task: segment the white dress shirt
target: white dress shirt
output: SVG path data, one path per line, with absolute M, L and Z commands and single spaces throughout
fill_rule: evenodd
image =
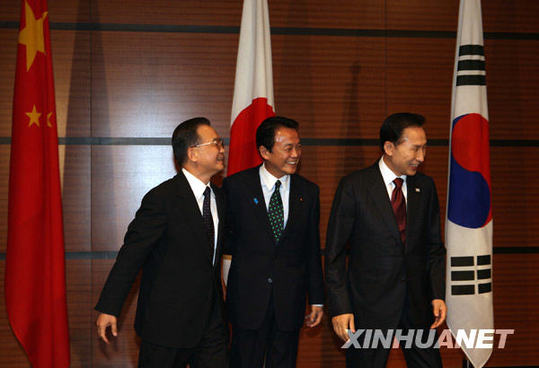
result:
M 397 176 L 387 165 L 384 161 L 382 156 L 379 161 L 379 166 L 388 195 L 391 201 L 392 192 L 396 186 L 393 182 L 397 177 L 403 179 L 402 191 L 405 199 L 405 203 L 407 203 L 407 180 L 406 182 L 407 175 Z
M 215 194 L 208 182 L 208 185 L 205 184 L 199 179 L 184 168 L 181 169 L 186 178 L 194 195 L 198 205 L 201 214 L 201 216 L 203 212 L 204 192 L 208 186 L 211 190 L 210 201 L 210 207 L 211 215 L 213 220 L 214 228 L 214 250 L 213 254 L 212 263 L 215 264 L 216 249 L 218 232 L 218 228 L 219 220 L 217 212 L 217 207 Z
M 283 177 L 279 178 L 274 177 L 265 167 L 265 164 L 262 164 L 259 169 L 259 173 L 262 189 L 267 210 L 269 210 L 269 203 L 272 195 L 275 189 L 275 184 L 278 179 L 281 183 L 279 190 L 283 206 L 283 228 L 286 226 L 288 217 L 289 209 L 290 180 L 290 175 L 284 175 Z

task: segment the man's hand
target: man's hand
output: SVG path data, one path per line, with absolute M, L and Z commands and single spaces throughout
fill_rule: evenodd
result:
M 311 308 L 311 313 L 305 317 L 305 325 L 308 327 L 312 327 L 310 328 L 317 326 L 321 321 L 323 314 L 323 308 L 322 306 L 318 306 L 312 305 Z
M 96 323 L 98 336 L 100 338 L 106 343 L 109 344 L 109 340 L 107 339 L 106 332 L 108 327 L 110 326 L 112 335 L 115 337 L 117 336 L 117 317 L 103 313 L 99 313 Z
M 349 340 L 349 335 L 347 330 L 350 330 L 350 332 L 355 333 L 354 315 L 351 313 L 346 313 L 348 314 L 343 314 L 332 317 L 332 322 L 333 328 L 336 334 L 345 342 Z
M 433 309 L 433 313 L 435 317 L 435 321 L 434 322 L 431 326 L 430 328 L 432 329 L 436 328 L 442 324 L 445 321 L 447 312 L 447 307 L 444 301 L 440 299 L 434 299 L 432 302 Z

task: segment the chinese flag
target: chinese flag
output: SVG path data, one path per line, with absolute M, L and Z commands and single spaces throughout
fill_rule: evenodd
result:
M 229 156 L 227 174 L 231 175 L 237 172 L 257 165 L 262 162 L 256 147 L 255 133 L 261 122 L 267 118 L 275 115 L 274 109 L 272 62 L 269 17 L 267 0 L 244 0 L 240 33 L 235 80 L 235 85 L 231 121 Z
M 16 74 L 14 96 L 9 191 L 8 239 L 6 261 L 5 290 L 7 311 L 12 330 L 26 352 L 33 367 L 68 367 L 70 358 L 65 283 L 64 247 L 56 117 L 51 50 L 50 45 L 49 22 L 46 0 L 25 0 L 22 4 L 18 42 Z

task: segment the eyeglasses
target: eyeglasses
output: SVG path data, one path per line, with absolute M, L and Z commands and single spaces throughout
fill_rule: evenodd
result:
M 189 147 L 191 147 L 196 148 L 205 146 L 214 145 L 219 148 L 224 147 L 224 143 L 222 138 L 214 138 L 212 141 L 204 143 L 196 144 Z

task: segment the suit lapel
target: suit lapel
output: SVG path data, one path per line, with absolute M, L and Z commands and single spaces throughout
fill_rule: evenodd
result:
M 205 225 L 204 224 L 200 210 L 194 194 L 184 174 L 180 171 L 177 176 L 178 180 L 178 190 L 177 194 L 181 201 L 178 206 L 183 209 L 183 213 L 186 217 L 186 221 L 191 224 L 191 228 L 195 235 L 195 238 L 199 240 L 202 246 L 204 244 L 208 245 L 209 240 Z M 210 254 L 209 250 L 209 246 L 206 247 L 209 261 L 212 262 L 213 254 Z
M 258 220 L 257 222 L 261 224 L 264 229 L 268 234 L 273 241 L 274 239 L 273 234 L 269 220 L 267 211 L 267 207 L 264 199 L 259 172 L 259 166 L 252 169 L 247 186 L 248 199 Z
M 221 251 L 222 240 L 224 225 L 224 206 L 225 204 L 224 197 L 220 189 L 215 187 L 212 183 L 212 188 L 215 194 L 216 198 L 217 209 L 219 222 L 218 222 L 217 245 L 216 251 L 216 255 L 219 255 Z
M 413 244 L 412 239 L 412 234 L 417 233 L 413 229 L 415 225 L 415 221 L 419 218 L 418 211 L 419 206 L 419 202 L 421 199 L 421 193 L 420 188 L 415 185 L 415 176 L 407 176 L 407 213 L 406 236 L 406 251 L 409 251 L 411 247 L 408 246 L 408 244 Z
M 400 242 L 400 236 L 398 228 L 386 187 L 384 183 L 383 178 L 378 166 L 378 161 L 371 168 L 370 182 L 369 189 L 371 194 L 382 218 L 393 236 Z
M 303 200 L 297 179 L 296 175 L 290 175 L 290 186 L 289 199 L 288 204 L 289 202 L 289 208 L 287 222 L 285 228 L 281 237 L 282 240 L 294 225 L 294 221 L 297 217 L 298 206 L 300 205 Z

